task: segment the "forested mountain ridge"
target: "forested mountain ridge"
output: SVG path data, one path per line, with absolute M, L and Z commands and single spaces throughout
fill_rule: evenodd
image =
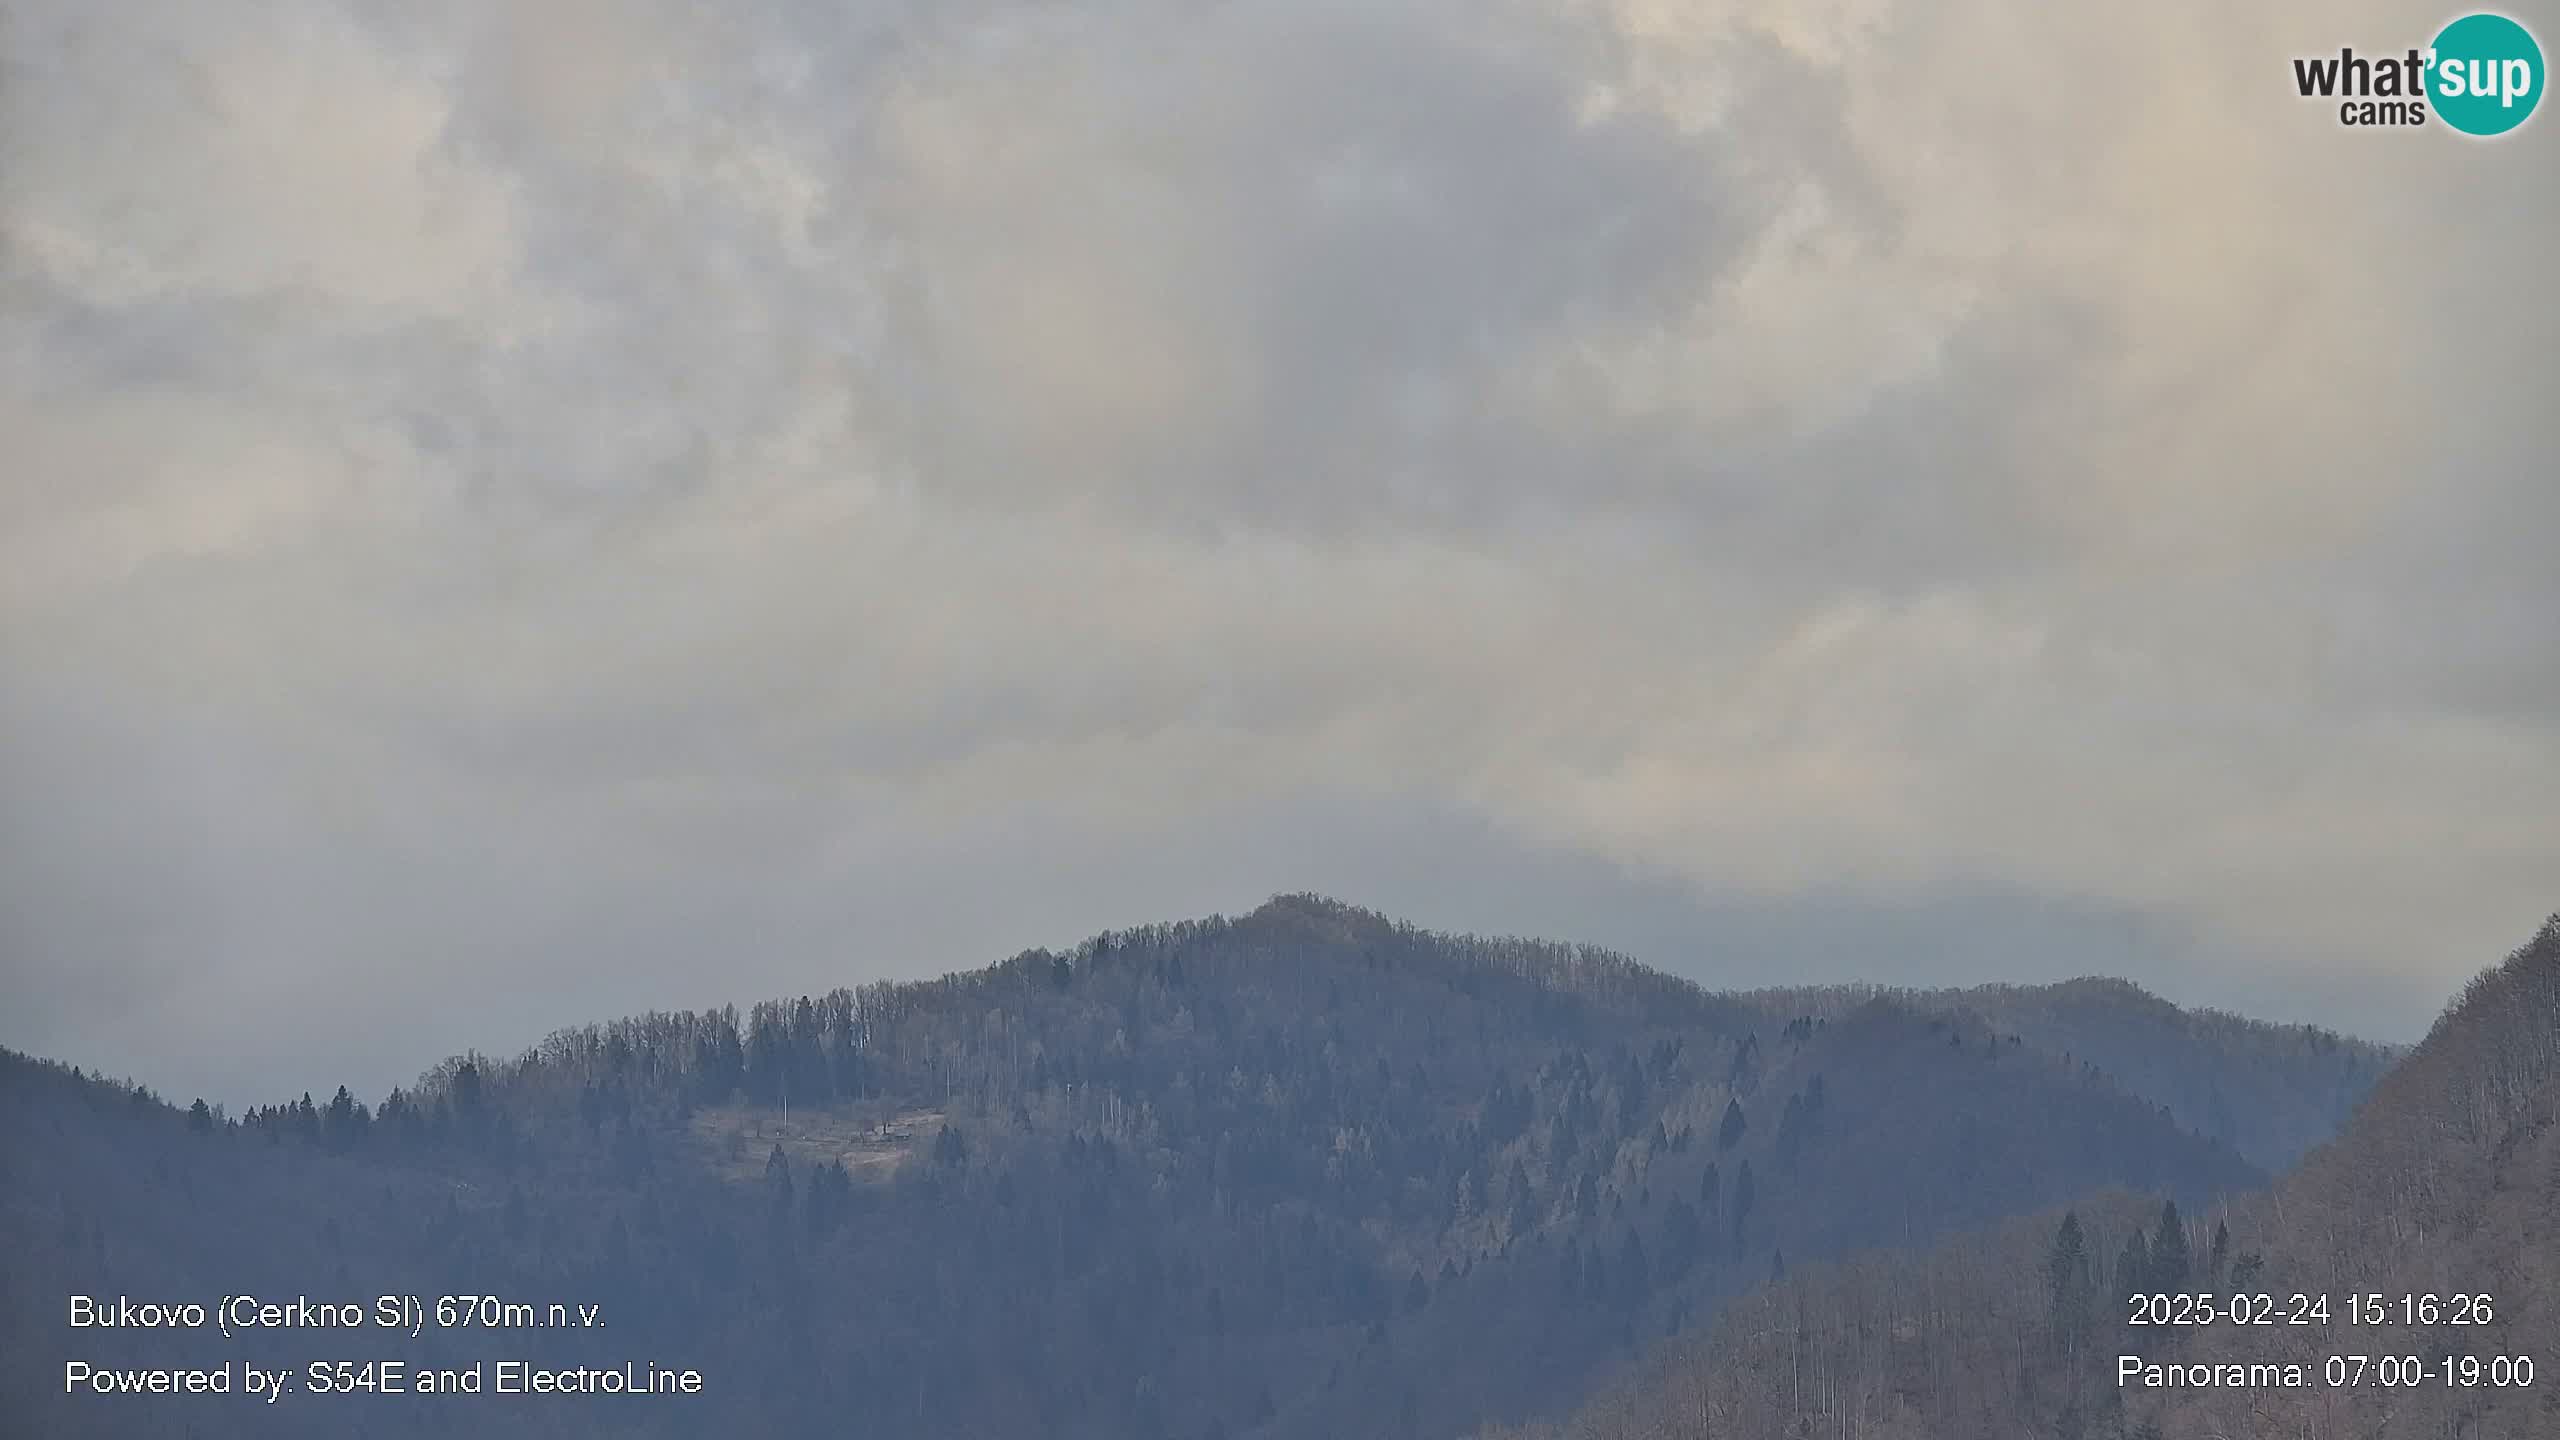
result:
M 1757 991 L 1740 997 L 1774 1014 L 1830 1016 L 1882 997 L 1931 1013 L 1968 1013 L 2036 1048 L 2088 1066 L 2129 1091 L 2165 1106 L 2181 1125 L 2228 1144 L 2271 1173 L 2289 1169 L 2313 1146 L 2335 1134 L 2404 1049 L 2345 1036 L 2314 1025 L 2272 1023 L 2208 1008 L 2182 1008 L 2122 978 L 2084 977 L 2046 985 L 1992 984 L 1959 989 L 1906 989 L 1859 985 Z
M 1657 1350 L 1642 1374 L 1606 1390 L 1563 1426 L 1499 1433 L 1529 1440 L 1619 1440 L 1663 1436 L 1821 1436 L 1852 1440 L 2194 1440 L 2282 1435 L 2307 1440 L 2544 1440 L 2560 1433 L 2560 915 L 2523 947 L 2470 984 L 2407 1059 L 2385 1076 L 2344 1132 L 2270 1189 L 2205 1214 L 2119 1193 L 2089 1197 L 2066 1214 L 2015 1221 L 1920 1252 L 1878 1252 L 1799 1272 L 1725 1309 L 1711 1329 Z M 2135 1294 L 2225 1296 L 2220 1317 L 2163 1326 L 2131 1324 Z M 2228 1296 L 2271 1295 L 2274 1323 L 2233 1323 Z
M 1327 901 L 1290 896 L 1246 916 L 1124 931 L 932 982 L 878 985 L 734 1012 L 659 1014 L 561 1033 L 515 1061 L 457 1058 L 370 1109 L 344 1093 L 227 1119 L 15 1056 L 0 1067 L 0 1213 L 15 1231 L 59 1238 L 0 1258 L 0 1387 L 50 1434 L 130 1433 L 137 1416 L 206 1433 L 339 1434 L 357 1417 L 380 1433 L 563 1433 L 560 1408 L 350 1409 L 342 1396 L 250 1418 L 137 1399 L 112 1412 L 59 1396 L 65 1351 L 181 1363 L 161 1335 L 68 1336 L 60 1323 L 65 1293 L 503 1291 L 604 1306 L 611 1335 L 544 1336 L 545 1359 L 643 1358 L 698 1367 L 714 1381 L 705 1395 L 615 1411 L 596 1433 L 697 1433 L 850 1421 L 914 1435 L 1266 1436 L 1455 1434 L 1487 1420 L 1560 1411 L 1646 1346 L 1793 1266 L 1858 1245 L 1913 1243 L 2115 1183 L 2173 1192 L 2199 1207 L 2260 1180 L 2247 1162 L 2090 1071 L 1962 1014 L 1932 1014 L 1889 999 L 1793 1020 L 1590 948 L 1430 934 Z M 495 1340 L 445 1335 L 429 1347 L 451 1364 Z M 287 1362 L 310 1347 L 259 1336 L 245 1348 Z

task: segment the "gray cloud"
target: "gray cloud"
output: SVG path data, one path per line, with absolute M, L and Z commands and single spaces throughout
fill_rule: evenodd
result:
M 2406 40 L 2381 7 L 2019 14 L 1994 5 L 1518 3 L 745 5 L 201 4 L 166 13 L 31 0 L 0 16 L 0 852 L 1 1040 L 241 1099 L 352 1075 L 377 1090 L 457 1047 L 519 1044 L 560 1022 L 978 963 L 1020 946 L 1317 887 L 1437 924 L 1585 936 L 1736 984 L 1822 974 L 1923 982 L 2120 970 L 2193 998 L 2401 1035 L 2560 900 L 2560 655 L 2554 654 L 2550 223 L 2544 126 L 2496 146 L 2345 130 L 2285 90 L 2284 56 Z

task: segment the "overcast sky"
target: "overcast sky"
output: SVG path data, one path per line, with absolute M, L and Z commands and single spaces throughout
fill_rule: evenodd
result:
M 2037 6 L 1974 0 L 733 0 L 727 4 L 7 0 L 0 44 L 0 1042 L 237 1103 L 352 1081 L 368 1098 L 466 1046 L 507 1052 L 562 1024 L 979 965 L 1024 947 L 1316 889 L 1434 926 L 1599 940 L 1713 984 L 2130 976 L 2174 997 L 2405 1039 L 2560 903 L 2560 536 L 2552 119 L 2492 145 L 2427 131 L 2356 133 L 2290 92 L 2290 55 L 2417 45 L 2446 17 L 2404 4 Z

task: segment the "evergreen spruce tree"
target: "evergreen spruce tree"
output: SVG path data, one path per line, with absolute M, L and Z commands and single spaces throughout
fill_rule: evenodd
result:
M 2152 1285 L 2157 1291 L 2174 1294 L 2184 1289 L 2190 1278 L 2192 1261 L 2185 1225 L 2174 1200 L 2165 1201 L 2150 1246 Z

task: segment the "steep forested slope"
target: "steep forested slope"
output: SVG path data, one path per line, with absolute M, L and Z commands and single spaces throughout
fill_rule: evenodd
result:
M 851 1425 L 911 1435 L 1448 1435 L 1493 1418 L 1557 1411 L 1644 1348 L 1784 1270 L 1853 1245 L 1918 1241 L 2114 1182 L 2173 1191 L 2199 1206 L 2258 1180 L 2248 1163 L 2088 1071 L 1982 1025 L 1888 1001 L 1790 1021 L 1591 949 L 1427 934 L 1331 903 L 1296 897 L 1241 917 L 1118 933 L 962 975 L 709 1014 L 653 1015 L 558 1035 L 519 1060 L 456 1059 L 371 1110 L 342 1094 L 225 1119 L 17 1057 L 0 1072 L 0 1219 L 39 1239 L 0 1258 L 0 1381 L 11 1416 L 47 1434 L 750 1433 Z M 298 1364 L 341 1354 L 455 1363 L 512 1352 L 552 1363 L 650 1362 L 701 1369 L 705 1394 L 599 1407 L 486 1399 L 438 1404 L 305 1395 L 266 1410 L 60 1395 L 64 1359 Z M 263 1333 L 242 1341 L 64 1330 L 68 1293 L 213 1299 L 248 1292 L 361 1299 L 386 1291 L 490 1293 L 603 1307 L 605 1332 L 329 1337 Z
M 1877 1253 L 1799 1273 L 1727 1308 L 1709 1333 L 1658 1351 L 1642 1376 L 1612 1389 L 1555 1432 L 1582 1440 L 1656 1435 L 1825 1436 L 1842 1440 L 2175 1439 L 2278 1435 L 2306 1440 L 2535 1440 L 2560 1434 L 2560 917 L 2528 945 L 2470 985 L 2406 1062 L 2387 1075 L 2344 1133 L 2268 1192 L 2207 1216 L 2120 1194 L 2092 1196 L 2067 1215 L 2013 1223 L 1917 1254 Z M 2209 1313 L 2165 1326 L 2132 1324 L 2135 1294 L 2220 1296 Z M 2230 1297 L 2260 1295 L 2269 1305 L 2242 1324 Z

